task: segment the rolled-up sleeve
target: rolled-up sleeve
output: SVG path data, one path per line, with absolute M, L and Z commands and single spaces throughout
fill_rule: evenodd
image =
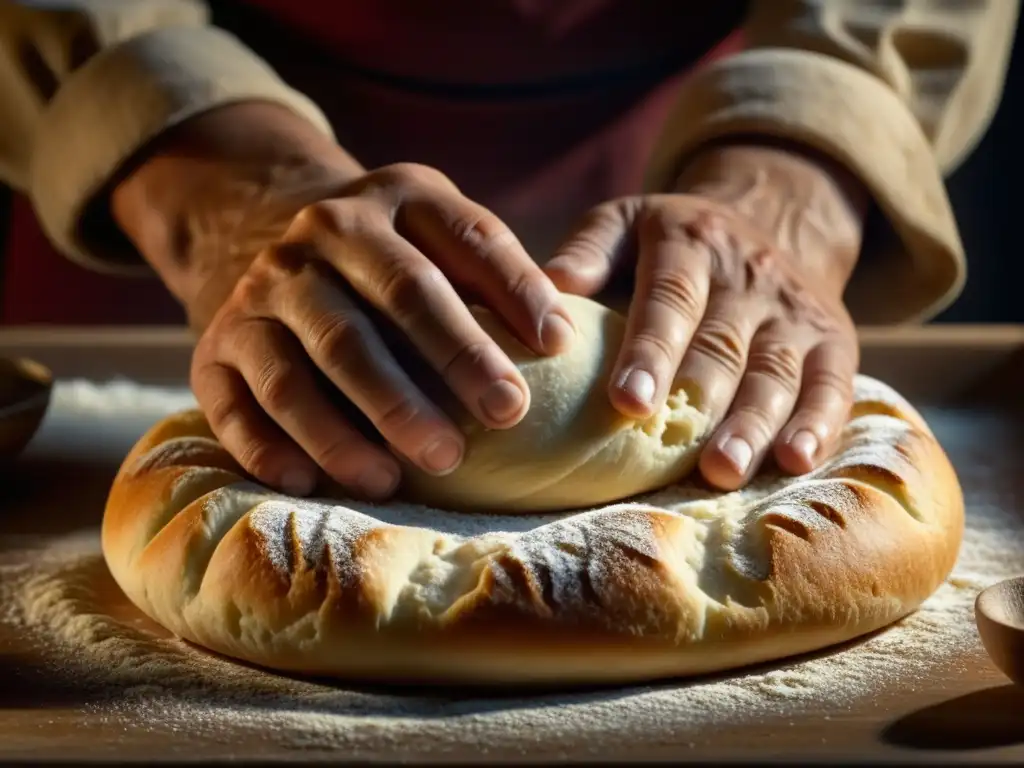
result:
M 744 28 L 745 50 L 698 71 L 684 86 L 651 161 L 646 185 L 651 192 L 669 189 L 682 162 L 703 144 L 730 135 L 759 134 L 801 142 L 840 161 L 865 183 L 889 229 L 875 244 L 877 250 L 862 262 L 848 288 L 846 301 L 858 323 L 887 323 L 924 320 L 945 308 L 960 293 L 966 274 L 965 254 L 942 178 L 962 161 L 984 134 L 998 105 L 1011 52 L 1020 0 L 903 0 L 899 2 L 863 2 L 859 0 L 754 0 Z
M 129 245 L 90 241 L 81 219 L 89 204 L 133 154 L 160 133 L 190 117 L 228 103 L 249 100 L 271 101 L 287 106 L 328 133 L 331 129 L 318 107 L 283 82 L 269 66 L 230 34 L 209 25 L 206 5 L 188 0 L 159 0 L 46 2 L 0 0 L 0 106 L 6 117 L 0 124 L 0 180 L 29 196 L 47 235 L 67 257 L 98 270 L 128 272 L 146 268 Z

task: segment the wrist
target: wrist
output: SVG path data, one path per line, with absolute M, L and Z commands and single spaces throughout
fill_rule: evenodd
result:
M 225 296 L 258 253 L 282 235 L 295 214 L 306 205 L 334 194 L 364 172 L 357 162 L 314 126 L 283 107 L 268 103 L 250 102 L 224 106 L 193 118 L 159 136 L 130 166 L 110 194 L 110 211 L 116 224 L 199 324 Z
M 870 203 L 870 194 L 856 176 L 830 158 L 800 145 L 768 138 L 754 137 L 714 144 L 697 153 L 683 168 L 677 179 L 676 192 L 701 196 L 730 207 L 775 241 L 777 247 L 799 261 L 801 268 L 811 269 L 844 287 L 855 267 L 862 243 L 864 224 Z

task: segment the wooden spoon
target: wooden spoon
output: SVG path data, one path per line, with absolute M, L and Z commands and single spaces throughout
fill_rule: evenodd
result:
M 49 404 L 53 385 L 52 373 L 43 365 L 28 359 L 0 359 L 0 465 L 8 463 L 21 452 L 34 435 L 41 423 Z
M 1024 685 L 1024 576 L 1002 581 L 982 591 L 975 602 L 975 618 L 982 642 L 995 665 L 1017 684 Z

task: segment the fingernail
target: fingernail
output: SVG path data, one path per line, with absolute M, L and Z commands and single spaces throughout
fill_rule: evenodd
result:
M 369 468 L 359 477 L 358 484 L 367 496 L 373 498 L 383 498 L 389 496 L 398 483 L 398 475 L 388 467 L 376 465 Z
M 753 451 L 748 442 L 741 438 L 737 437 L 730 437 L 721 447 L 722 452 L 734 465 L 737 470 L 742 474 L 746 472 L 749 466 L 753 456 Z
M 499 380 L 490 385 L 479 401 L 482 409 L 490 418 L 497 422 L 504 422 L 519 412 L 522 407 L 524 398 L 522 391 L 512 383 L 504 380 Z
M 454 470 L 458 465 L 461 459 L 462 450 L 460 445 L 456 440 L 449 438 L 442 438 L 427 448 L 422 455 L 422 460 L 428 470 L 438 474 L 447 474 Z
M 556 313 L 549 313 L 541 322 L 539 335 L 542 346 L 546 354 L 556 354 L 564 350 L 571 344 L 575 337 L 575 329 L 567 319 Z
M 794 451 L 806 458 L 809 462 L 813 462 L 819 447 L 819 442 L 816 436 L 809 430 L 804 429 L 799 431 L 790 439 L 789 444 Z
M 316 478 L 314 474 L 304 469 L 293 469 L 285 472 L 282 477 L 280 482 L 280 486 L 285 493 L 296 496 L 306 496 L 312 493 L 316 484 Z
M 628 372 L 620 384 L 620 388 L 640 403 L 652 404 L 656 390 L 656 384 L 652 375 L 647 371 L 640 369 L 634 369 Z

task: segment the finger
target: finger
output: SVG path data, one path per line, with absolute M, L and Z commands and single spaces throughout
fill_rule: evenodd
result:
M 613 277 L 624 265 L 630 252 L 632 227 L 640 206 L 638 198 L 629 198 L 600 205 L 589 211 L 544 267 L 544 271 L 558 288 L 564 292 L 585 296 L 594 296 L 605 288 Z
M 775 444 L 775 457 L 780 467 L 786 472 L 797 475 L 812 471 L 832 447 L 849 415 L 853 400 L 853 383 L 859 361 L 856 342 L 849 343 L 838 341 L 825 341 L 811 350 L 804 363 L 801 392 L 793 415 L 781 431 Z
M 430 474 L 444 474 L 453 471 L 461 460 L 464 449 L 464 436 L 411 379 L 396 360 L 368 317 L 360 311 L 339 286 L 313 262 L 295 282 L 293 289 L 275 300 L 273 310 L 298 341 L 315 364 L 329 379 L 368 419 L 397 452 Z
M 613 404 L 625 415 L 635 418 L 646 418 L 664 403 L 690 340 L 704 313 L 710 289 L 709 255 L 706 250 L 674 237 L 663 221 L 652 217 L 639 227 L 639 256 L 635 289 L 628 316 L 627 328 L 611 380 L 610 393 Z
M 315 462 L 276 425 L 257 404 L 243 378 L 236 370 L 216 362 L 193 365 L 191 377 L 192 390 L 217 439 L 249 475 L 268 486 L 296 496 L 306 496 L 313 492 L 316 485 L 318 472 Z
M 371 498 L 386 498 L 394 491 L 400 478 L 400 470 L 396 459 L 382 447 L 373 444 L 348 422 L 319 386 L 303 351 L 283 326 L 272 320 L 257 317 L 247 321 L 220 350 L 221 358 L 240 373 L 259 405 L 270 418 L 330 476 L 347 489 Z
M 792 329 L 767 326 L 756 334 L 751 344 L 746 370 L 727 416 L 704 448 L 699 464 L 702 475 L 711 484 L 724 490 L 733 490 L 744 484 L 757 470 L 786 420 L 792 413 L 799 391 L 806 345 L 798 338 L 794 338 Z
M 521 420 L 529 405 L 528 386 L 515 365 L 480 326 L 440 270 L 409 243 L 392 231 L 377 229 L 346 238 L 319 238 L 318 250 L 360 295 L 400 329 L 433 369 L 442 375 L 454 394 L 470 413 L 489 428 L 509 428 Z
M 438 195 L 406 203 L 399 210 L 397 225 L 401 234 L 420 250 L 457 284 L 477 294 L 484 304 L 504 320 L 525 344 L 539 354 L 557 354 L 567 350 L 575 335 L 573 320 L 563 306 L 559 292 L 549 278 L 531 258 L 509 228 L 496 216 L 485 208 L 457 194 Z
M 676 383 L 685 386 L 694 399 L 693 405 L 709 416 L 711 426 L 715 426 L 724 416 L 737 391 L 742 376 L 746 368 L 751 340 L 764 319 L 766 310 L 763 304 L 742 294 L 723 290 L 711 290 L 704 315 L 692 337 L 676 375 Z

